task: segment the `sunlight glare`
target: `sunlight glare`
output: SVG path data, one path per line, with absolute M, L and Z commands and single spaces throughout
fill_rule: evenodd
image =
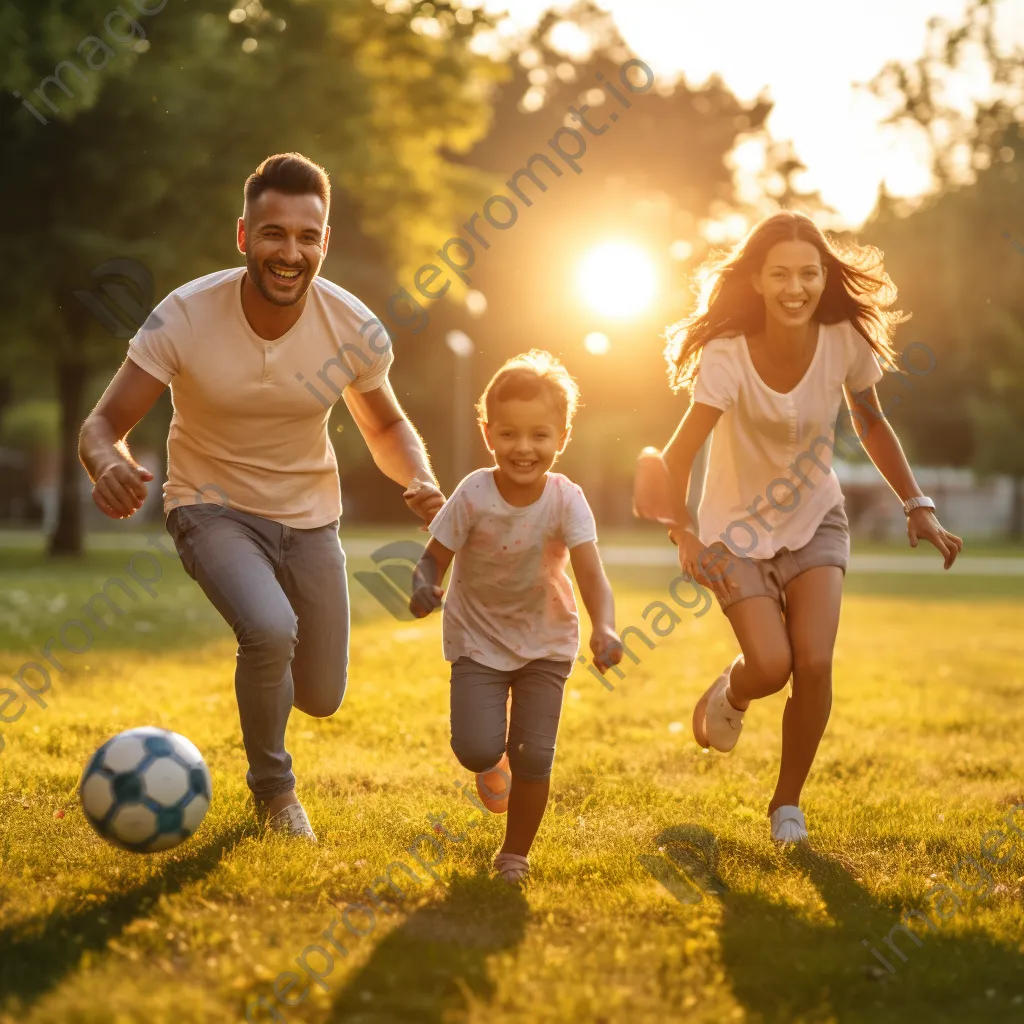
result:
M 581 293 L 589 305 L 599 314 L 609 317 L 630 317 L 645 311 L 651 304 L 658 290 L 658 273 L 654 263 L 646 251 L 631 242 L 607 242 L 588 252 L 581 265 L 578 280 Z

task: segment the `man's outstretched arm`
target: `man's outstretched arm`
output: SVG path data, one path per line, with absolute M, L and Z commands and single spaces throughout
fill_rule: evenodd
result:
M 140 508 L 147 494 L 146 484 L 154 476 L 132 459 L 125 440 L 130 431 L 152 407 L 167 386 L 128 358 L 120 367 L 97 404 L 83 423 L 79 441 L 79 456 L 94 485 L 93 501 L 110 518 L 126 518 Z
M 344 393 L 345 402 L 367 444 L 376 465 L 384 474 L 406 489 L 404 497 L 411 509 L 429 524 L 445 501 L 434 476 L 424 444 L 398 402 L 389 381 L 385 380 L 381 386 L 371 391 L 359 392 L 350 387 Z

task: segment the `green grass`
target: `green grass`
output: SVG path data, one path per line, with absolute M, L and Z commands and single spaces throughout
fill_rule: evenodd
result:
M 683 619 L 633 666 L 610 693 L 584 670 L 569 678 L 553 786 L 554 803 L 532 855 L 534 878 L 523 894 L 489 881 L 486 867 L 501 838 L 502 819 L 481 821 L 453 785 L 466 777 L 447 748 L 447 669 L 441 657 L 438 618 L 412 624 L 386 619 L 356 583 L 349 694 L 340 713 L 325 721 L 294 714 L 289 736 L 303 798 L 322 842 L 315 849 L 260 837 L 250 818 L 232 684 L 233 644 L 225 626 L 170 557 L 160 556 L 162 578 L 81 655 L 63 654 L 66 673 L 14 724 L 0 726 L 8 747 L 0 754 L 0 1021 L 4 1024 L 166 1024 L 241 1021 L 250 995 L 265 994 L 286 1022 L 502 1024 L 517 1022 L 950 1022 L 1014 1021 L 1024 1019 L 1024 837 L 991 872 L 993 892 L 970 894 L 974 869 L 954 880 L 954 868 L 1024 795 L 1024 581 L 1011 578 L 850 577 L 836 659 L 834 712 L 804 801 L 814 840 L 809 851 L 779 851 L 769 842 L 764 812 L 777 769 L 782 694 L 755 707 L 736 752 L 726 757 L 702 753 L 687 732 L 693 701 L 732 654 L 731 632 L 717 609 Z M 187 734 L 203 751 L 214 775 L 215 801 L 199 833 L 177 850 L 149 858 L 120 853 L 92 835 L 77 805 L 80 768 L 97 745 L 117 731 L 150 722 Z M 124 551 L 51 565 L 32 552 L 0 552 L 0 643 L 5 677 L 26 660 L 112 575 L 124 576 Z M 343 939 L 348 953 L 298 1007 L 285 1007 L 272 996 L 272 984 L 341 914 L 391 861 L 403 860 L 428 878 L 406 851 L 418 834 L 432 831 L 426 815 L 442 814 L 457 843 L 438 836 L 440 882 L 420 881 L 377 913 L 373 933 Z M 632 571 L 614 576 L 620 627 L 636 623 L 672 573 Z M 882 943 L 904 909 L 923 909 L 937 925 L 913 924 L 922 945 L 897 934 L 905 963 Z M 942 921 L 925 896 L 938 881 L 950 885 L 962 905 Z M 674 878 L 673 854 L 697 890 L 683 903 L 651 875 Z M 893 976 L 860 943 L 865 938 L 898 968 Z M 702 869 L 699 851 L 717 851 Z

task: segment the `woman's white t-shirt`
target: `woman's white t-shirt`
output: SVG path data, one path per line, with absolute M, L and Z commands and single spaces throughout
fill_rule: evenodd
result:
M 856 393 L 880 381 L 883 372 L 870 346 L 848 320 L 837 324 L 820 324 L 816 350 L 805 376 L 787 395 L 769 388 L 756 373 L 744 335 L 712 340 L 703 348 L 692 400 L 723 411 L 714 429 L 698 517 L 700 540 L 706 547 L 721 540 L 736 555 L 762 559 L 771 557 L 784 548 L 795 551 L 809 542 L 828 510 L 844 500 L 832 463 L 836 422 L 845 385 Z
M 581 488 L 561 474 L 548 472 L 542 497 L 527 507 L 515 507 L 504 500 L 496 486 L 493 469 L 479 469 L 466 476 L 429 525 L 429 532 L 445 547 L 456 552 L 443 611 L 443 644 L 445 660 L 452 662 L 463 656 L 497 670 L 515 670 L 536 659 L 575 660 L 579 647 L 579 622 L 572 584 L 566 572 L 571 547 L 597 539 L 595 520 Z

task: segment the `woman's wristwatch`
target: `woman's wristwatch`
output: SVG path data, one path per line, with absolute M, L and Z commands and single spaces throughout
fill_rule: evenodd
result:
M 923 496 L 909 498 L 902 505 L 905 515 L 909 516 L 910 512 L 916 508 L 926 508 L 934 510 L 936 506 L 934 502 L 931 498 Z

